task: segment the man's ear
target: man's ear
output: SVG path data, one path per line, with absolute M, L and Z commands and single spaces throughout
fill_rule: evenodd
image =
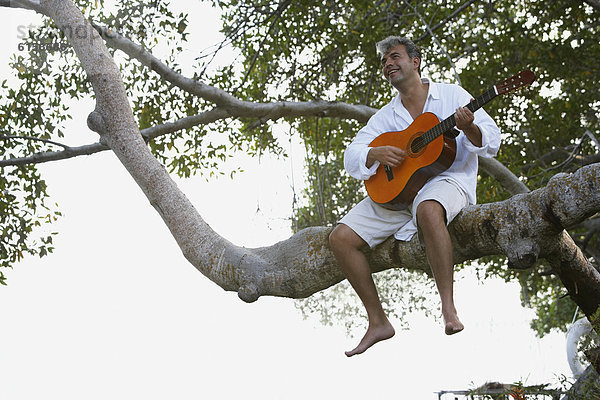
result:
M 416 68 L 418 71 L 420 64 L 421 60 L 419 59 L 421 58 L 415 57 L 411 60 L 413 60 L 413 64 Z

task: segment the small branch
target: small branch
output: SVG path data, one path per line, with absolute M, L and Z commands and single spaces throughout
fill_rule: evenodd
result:
M 110 149 L 100 142 L 77 147 L 68 146 L 45 139 L 31 137 L 22 137 L 18 136 L 14 138 L 29 138 L 33 140 L 38 140 L 58 145 L 66 149 L 62 151 L 41 152 L 30 156 L 0 160 L 0 167 L 5 166 L 15 166 L 31 164 L 38 164 L 53 161 L 57 161 L 84 155 L 89 155 Z M 196 115 L 183 118 L 177 121 L 163 124 L 141 130 L 140 133 L 147 142 L 160 136 L 191 128 L 198 125 L 211 123 L 229 116 L 225 110 L 215 108 L 215 109 Z M 0 139 L 5 138 L 0 135 Z
M 274 16 L 275 17 L 271 23 L 268 30 L 262 40 L 259 47 L 262 48 L 266 40 L 270 34 L 275 25 L 291 2 L 291 0 L 287 0 L 282 2 L 272 14 L 267 18 L 265 22 Z M 252 70 L 253 70 L 259 55 L 259 51 L 256 51 L 248 69 L 247 70 L 242 81 L 238 87 L 238 89 L 244 86 Z
M 413 41 L 416 43 L 425 39 L 429 35 L 444 25 L 449 22 L 460 13 L 478 0 L 468 0 L 454 11 L 447 17 L 441 21 L 437 24 L 427 30 L 427 32 L 420 37 Z
M 66 150 L 70 149 L 70 146 L 65 145 L 61 143 L 46 139 L 36 137 L 28 136 L 17 136 L 11 135 L 3 136 L 5 135 L 0 135 L 0 140 L 9 140 L 13 139 L 20 140 L 25 140 L 38 141 L 46 143 L 55 145 L 63 148 Z
M 407 0 L 404 0 L 404 3 L 408 6 L 412 8 L 416 15 L 421 21 L 431 36 L 433 40 L 445 55 L 449 62 L 454 73 L 455 78 L 458 84 L 458 85 L 462 86 L 462 84 L 455 64 L 446 49 L 442 45 L 425 19 L 417 10 L 415 6 L 411 5 Z
M 590 130 L 586 130 L 580 138 L 578 143 L 573 146 L 569 146 L 562 148 L 557 148 L 549 152 L 538 157 L 535 162 L 523 166 L 522 169 L 523 173 L 528 173 L 530 169 L 538 166 L 545 172 L 562 167 L 564 172 L 569 165 L 570 164 L 577 164 L 577 166 L 584 166 L 600 162 L 600 142 Z M 586 136 L 589 137 L 592 143 L 598 150 L 597 154 L 583 155 L 578 155 L 584 140 Z M 556 162 L 556 165 L 545 168 L 543 167 Z
M 580 150 L 582 146 L 585 137 L 588 136 L 597 146 L 597 140 L 593 134 L 587 129 L 580 138 L 578 143 L 566 159 L 562 162 L 556 165 L 549 167 L 543 170 L 546 172 L 566 166 L 573 160 L 574 160 L 577 154 Z
M 596 148 L 600 151 L 600 141 L 596 137 L 590 130 L 586 130 L 585 133 L 590 139 L 594 144 Z
M 99 142 L 92 144 L 76 147 L 69 147 L 64 150 L 60 151 L 37 153 L 29 156 L 4 160 L 0 160 L 0 167 L 11 166 L 18 166 L 32 164 L 36 164 L 67 159 L 83 155 L 89 155 L 110 149 L 109 147 Z

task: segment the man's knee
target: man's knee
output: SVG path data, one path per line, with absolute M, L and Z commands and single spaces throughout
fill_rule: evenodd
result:
M 363 247 L 366 244 L 363 239 L 354 232 L 351 228 L 346 225 L 342 224 L 338 224 L 329 235 L 329 242 L 332 249 L 359 248 Z
M 329 242 L 331 247 L 335 249 L 342 247 L 349 241 L 349 235 L 348 231 L 349 229 L 346 225 L 338 224 L 332 231 L 329 236 Z
M 446 212 L 444 208 L 438 201 L 434 200 L 427 200 L 422 202 L 418 205 L 417 212 L 417 217 L 418 225 L 427 224 L 429 225 L 443 223 L 445 226 L 446 216 Z

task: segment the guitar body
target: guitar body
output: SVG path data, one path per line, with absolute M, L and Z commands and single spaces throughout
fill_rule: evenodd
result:
M 403 163 L 397 167 L 386 167 L 380 164 L 375 175 L 365 182 L 366 189 L 371 199 L 385 208 L 396 210 L 406 209 L 411 204 L 418 192 L 429 179 L 448 169 L 454 161 L 456 154 L 456 143 L 454 135 L 440 135 L 420 150 L 416 145 L 421 140 L 421 136 L 440 122 L 434 113 L 425 113 L 417 117 L 409 127 L 402 131 L 383 133 L 371 142 L 370 147 L 389 146 L 395 146 L 404 150 L 407 155 Z

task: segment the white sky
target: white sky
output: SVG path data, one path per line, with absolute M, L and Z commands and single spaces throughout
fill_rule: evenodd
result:
M 0 287 L 0 400 L 150 399 L 371 399 L 435 399 L 434 391 L 473 388 L 487 381 L 538 383 L 557 383 L 559 374 L 570 375 L 564 349 L 564 334 L 553 334 L 539 341 L 528 327 L 533 313 L 520 307 L 518 286 L 495 280 L 480 284 L 467 274 L 460 274 L 456 287 L 456 304 L 466 329 L 456 336 L 445 337 L 441 324 L 417 315 L 411 316 L 411 331 L 400 331 L 393 339 L 377 344 L 365 354 L 349 359 L 344 355 L 360 338 L 347 338 L 342 328 L 324 326 L 302 318 L 290 299 L 263 298 L 249 305 L 209 281 L 184 259 L 169 232 L 137 186 L 110 152 L 39 166 L 64 215 L 53 229 L 59 231 L 55 253 L 42 259 L 27 258 L 7 273 L 8 287 Z M 201 177 L 177 182 L 215 230 L 238 245 L 263 246 L 290 236 L 286 220 L 292 211 L 291 169 L 299 181 L 300 158 L 279 161 L 266 157 L 261 160 L 238 159 L 247 171 L 231 180 L 223 179 L 207 183 Z M 34 13 L 2 9 L 0 31 L 7 45 L 3 45 L 0 78 L 7 77 L 7 57 L 16 50 L 18 28 L 34 21 Z M 210 8 L 196 6 L 190 11 L 193 30 L 190 43 L 207 42 L 195 48 L 204 48 L 218 40 L 218 21 Z M 64 141 L 68 144 L 93 142 L 97 138 L 85 126 L 85 118 L 94 106 L 88 102 L 81 102 Z

